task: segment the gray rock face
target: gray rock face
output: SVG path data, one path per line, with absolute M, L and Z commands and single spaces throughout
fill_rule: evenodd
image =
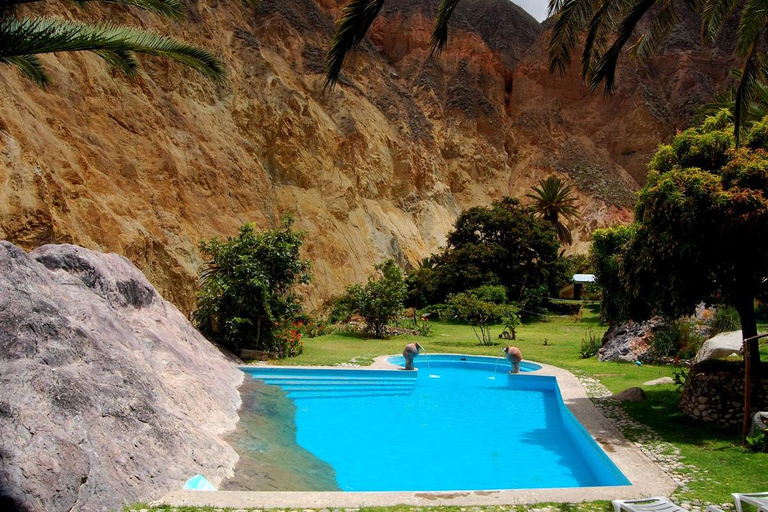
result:
M 639 360 L 643 360 L 650 351 L 653 332 L 664 324 L 658 316 L 643 322 L 635 322 L 631 321 L 617 325 L 612 325 L 604 335 L 601 347 L 598 352 L 598 360 L 603 361 L 622 361 L 633 362 Z
M 131 502 L 152 500 L 180 487 L 193 475 L 200 472 L 216 485 L 231 474 L 238 455 L 218 436 L 235 427 L 240 399 L 237 388 L 243 378 L 241 372 L 197 332 L 174 306 L 162 299 L 148 281 L 127 259 L 115 254 L 103 254 L 70 245 L 43 246 L 28 254 L 7 242 L 0 242 L 0 453 L 0 500 L 22 510 L 69 511 L 110 510 Z

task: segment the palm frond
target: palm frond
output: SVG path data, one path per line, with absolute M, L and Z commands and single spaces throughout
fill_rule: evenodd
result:
M 151 12 L 172 18 L 180 18 L 184 16 L 185 9 L 182 3 L 178 0 L 71 0 L 82 8 L 89 4 L 97 1 L 106 3 L 110 3 L 136 7 Z M 7 9 L 11 7 L 24 4 L 41 2 L 44 0 L 0 0 L 0 9 Z
M 438 7 L 438 11 L 434 28 L 431 38 L 430 58 L 438 57 L 447 41 L 448 37 L 448 23 L 454 11 L 460 0 L 442 0 Z
M 603 81 L 605 94 L 609 95 L 613 93 L 615 88 L 615 77 L 618 60 L 622 50 L 632 35 L 638 23 L 653 6 L 658 0 L 636 0 L 628 11 L 618 27 L 616 38 L 611 46 L 602 57 L 599 62 L 595 67 L 590 83 L 591 88 L 595 90 Z
M 741 77 L 735 89 L 734 108 L 734 135 L 736 148 L 740 147 L 742 129 L 745 123 L 747 109 L 752 95 L 757 86 L 760 76 L 761 60 L 758 54 L 755 46 L 746 57 L 741 72 Z
M 17 68 L 25 75 L 36 83 L 39 87 L 44 88 L 50 83 L 50 79 L 45 72 L 41 62 L 35 55 L 23 55 L 21 56 L 15 56 L 0 60 L 0 62 L 15 66 Z
M 138 63 L 130 52 L 103 50 L 99 50 L 94 52 L 107 62 L 110 65 L 128 76 L 135 76 L 137 72 Z
M 124 71 L 134 67 L 128 54 L 137 53 L 158 56 L 174 60 L 197 71 L 213 81 L 220 82 L 226 77 L 221 64 L 207 49 L 143 30 L 109 24 L 94 25 L 67 21 L 54 18 L 17 19 L 12 17 L 0 18 L 0 62 L 10 63 L 11 59 L 45 53 L 79 51 L 88 51 L 95 52 Z
M 702 37 L 705 41 L 710 43 L 714 41 L 723 24 L 733 12 L 740 0 L 705 0 L 703 6 L 701 13 L 702 21 Z
M 550 73 L 564 75 L 570 63 L 573 50 L 579 42 L 581 33 L 587 23 L 592 17 L 598 6 L 599 0 L 562 0 L 556 12 L 556 20 L 550 38 L 548 46 L 548 60 Z M 554 6 L 555 2 L 550 2 L 550 7 Z
M 625 6 L 627 0 L 603 0 L 600 6 L 595 12 L 587 27 L 587 32 L 582 53 L 581 70 L 581 75 L 582 79 L 587 80 L 591 77 L 594 65 L 595 58 L 598 57 L 598 52 L 603 50 L 607 38 L 606 36 L 607 32 L 614 29 L 615 25 L 615 14 Z
M 177 0 L 72 0 L 77 4 L 81 6 L 85 6 L 95 1 L 118 4 L 135 7 L 171 18 L 180 18 L 184 16 L 185 9 L 182 3 Z
M 342 14 L 337 23 L 335 34 L 325 61 L 326 73 L 325 88 L 333 88 L 337 82 L 347 53 L 362 40 L 384 4 L 384 0 L 351 0 L 342 8 Z
M 663 42 L 676 25 L 680 22 L 680 18 L 677 14 L 673 0 L 664 0 L 662 7 L 656 15 L 648 29 L 640 36 L 638 40 L 630 49 L 631 55 L 636 58 L 643 59 L 653 56 L 658 50 Z
M 766 69 L 762 68 L 759 79 L 754 82 L 752 89 L 751 97 L 743 111 L 742 125 L 746 126 L 756 121 L 763 119 L 768 113 L 768 82 L 766 82 Z M 703 115 L 713 115 L 724 109 L 729 110 L 732 121 L 734 116 L 736 101 L 736 90 L 733 88 L 715 94 L 712 102 L 705 104 L 702 108 Z M 742 74 L 741 69 L 732 69 L 730 74 L 735 78 L 737 83 L 741 82 Z
M 549 0 L 548 9 L 548 16 L 550 17 L 554 15 L 559 12 L 562 8 L 566 0 Z
M 760 39 L 764 35 L 768 21 L 768 7 L 765 0 L 748 0 L 741 14 L 738 32 L 736 51 L 738 56 L 744 59 L 748 59 L 748 56 L 753 55 Z

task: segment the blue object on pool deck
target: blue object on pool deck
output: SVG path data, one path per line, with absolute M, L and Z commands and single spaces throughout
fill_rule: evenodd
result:
M 498 359 L 490 357 L 429 355 L 431 373 L 439 375 L 439 379 L 430 378 L 425 359 L 419 356 L 415 362 L 418 372 L 373 370 L 293 369 L 282 367 L 242 367 L 244 371 L 268 384 L 280 386 L 296 404 L 297 443 L 334 468 L 338 485 L 344 491 L 457 491 L 628 485 L 628 481 L 564 405 L 554 377 L 508 373 L 508 362 L 499 363 L 496 379 L 488 379 Z M 533 363 L 523 362 L 520 372 L 534 372 L 542 367 Z M 401 363 L 403 358 L 399 356 L 388 359 L 395 364 Z
M 203 476 L 198 474 L 188 480 L 184 486 L 184 490 L 203 491 L 216 491 L 215 487 Z

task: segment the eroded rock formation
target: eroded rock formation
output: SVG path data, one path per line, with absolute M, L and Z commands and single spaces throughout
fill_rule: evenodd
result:
M 238 455 L 218 436 L 235 427 L 240 399 L 237 389 L 243 374 L 196 331 L 176 307 L 161 298 L 143 275 L 124 256 L 104 254 L 69 245 L 45 245 L 28 254 L 8 242 L 0 242 L 0 461 L 0 503 L 34 511 L 111 510 L 132 502 L 152 500 L 180 487 L 199 471 L 216 484 L 231 474 Z
M 365 279 L 374 263 L 393 256 L 405 267 L 438 249 L 461 209 L 510 195 L 521 197 L 541 178 L 554 172 L 575 183 L 582 206 L 574 250 L 582 250 L 593 228 L 631 218 L 632 192 L 644 178 L 645 163 L 658 143 L 688 123 L 695 107 L 722 82 L 730 65 L 728 44 L 699 49 L 695 21 L 689 20 L 675 33 L 664 54 L 643 65 L 625 63 L 618 94 L 609 101 L 588 92 L 573 71 L 562 79 L 551 78 L 545 62 L 547 29 L 507 0 L 463 0 L 455 13 L 448 46 L 439 61 L 425 58 L 437 1 L 390 0 L 361 48 L 350 57 L 338 89 L 323 91 L 323 61 L 341 0 L 263 1 L 258 7 L 204 0 L 186 2 L 188 18 L 178 23 L 119 7 L 95 7 L 78 17 L 105 17 L 160 30 L 210 47 L 222 57 L 230 70 L 227 85 L 214 86 L 190 71 L 160 59 L 142 59 L 143 76 L 134 82 L 110 72 L 98 57 L 87 55 L 44 56 L 43 61 L 53 74 L 54 86 L 43 92 L 8 66 L 0 68 L 0 236 L 28 249 L 44 243 L 66 242 L 125 255 L 142 270 L 163 295 L 187 313 L 192 309 L 201 257 L 196 246 L 203 237 L 234 234 L 241 223 L 254 222 L 261 228 L 275 226 L 284 214 L 294 212 L 298 228 L 307 230 L 306 256 L 313 260 L 315 278 L 308 292 L 313 307 L 349 283 Z M 45 4 L 46 12 L 73 17 L 66 4 Z

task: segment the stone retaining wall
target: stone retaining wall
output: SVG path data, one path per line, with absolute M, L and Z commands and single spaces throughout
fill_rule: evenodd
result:
M 735 428 L 742 425 L 743 417 L 743 400 L 744 376 L 742 362 L 706 361 L 691 368 L 679 406 L 686 415 L 707 422 L 712 422 L 724 427 Z M 752 412 L 768 410 L 768 379 L 762 378 L 762 392 L 752 398 L 753 407 Z M 763 364 L 763 377 L 768 376 L 768 367 Z

